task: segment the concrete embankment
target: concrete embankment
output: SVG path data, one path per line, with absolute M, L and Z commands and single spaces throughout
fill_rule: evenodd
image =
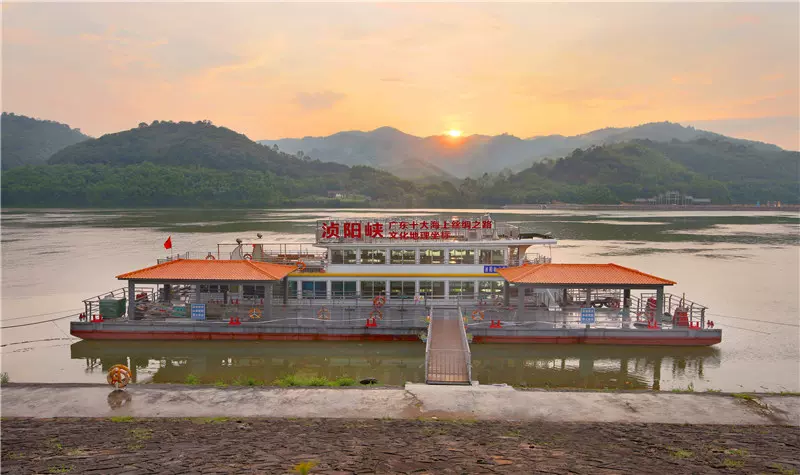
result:
M 404 388 L 327 388 L 213 387 L 146 384 L 129 386 L 125 391 L 114 391 L 103 385 L 53 384 L 7 384 L 0 389 L 3 416 L 36 418 L 129 416 L 145 418 L 160 417 L 212 417 L 381 418 L 404 419 L 427 418 L 567 422 L 609 422 L 685 424 L 800 425 L 800 396 L 756 395 L 745 397 L 726 394 L 517 390 L 507 386 L 434 386 L 408 383 Z

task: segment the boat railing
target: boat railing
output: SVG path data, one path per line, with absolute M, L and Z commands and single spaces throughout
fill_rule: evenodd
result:
M 459 332 L 461 337 L 461 341 L 462 351 L 464 351 L 466 363 L 468 377 L 468 381 L 472 381 L 471 369 L 471 351 L 468 337 L 466 331 L 466 320 L 463 313 L 461 306 L 459 306 L 458 311 L 460 320 L 459 325 Z
M 127 308 L 127 303 L 130 298 L 127 287 L 115 289 L 109 291 L 83 300 L 84 308 L 84 315 L 89 319 L 102 316 L 100 305 L 100 301 L 104 299 L 125 299 Z M 148 286 L 139 286 L 134 289 L 135 292 L 134 297 L 137 301 L 142 301 L 147 300 L 154 301 L 158 298 L 156 289 Z

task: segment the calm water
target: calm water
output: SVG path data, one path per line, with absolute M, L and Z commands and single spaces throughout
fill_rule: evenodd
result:
M 299 241 L 312 240 L 315 220 L 330 217 L 371 217 L 404 215 L 459 216 L 481 213 L 485 210 L 316 210 L 278 211 L 172 210 L 120 210 L 82 211 L 70 210 L 4 211 L 2 215 L 2 369 L 16 382 L 104 382 L 106 368 L 120 362 L 135 368 L 138 381 L 181 382 L 191 373 L 208 382 L 250 377 L 267 382 L 286 374 L 364 377 L 374 377 L 387 385 L 424 380 L 424 347 L 422 343 L 224 342 L 82 342 L 69 336 L 67 320 L 13 328 L 8 327 L 51 319 L 81 309 L 81 299 L 123 286 L 113 276 L 153 264 L 164 252 L 162 243 L 170 234 L 176 251 L 213 249 L 218 241 L 263 233 L 266 239 Z M 615 262 L 679 282 L 670 291 L 709 306 L 711 317 L 723 331 L 723 343 L 711 348 L 657 348 L 527 345 L 473 345 L 473 377 L 482 382 L 547 387 L 670 389 L 682 388 L 760 391 L 800 391 L 800 294 L 800 215 L 783 212 L 605 212 L 538 210 L 492 211 L 494 219 L 523 223 L 554 234 L 561 242 L 551 250 L 554 262 Z

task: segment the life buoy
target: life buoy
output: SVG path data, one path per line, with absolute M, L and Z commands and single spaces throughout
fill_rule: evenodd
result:
M 610 308 L 615 309 L 619 309 L 620 305 L 620 304 L 619 300 L 615 299 L 612 299 L 609 305 Z
M 379 320 L 382 320 L 383 316 L 382 312 L 379 310 L 375 309 L 370 312 L 369 317 L 372 318 Z
M 485 315 L 483 311 L 484 310 L 477 309 L 472 312 L 471 317 L 473 321 L 480 321 L 484 320 Z
M 307 266 L 306 265 L 302 260 L 300 260 L 296 262 L 296 266 L 298 270 L 302 271 L 306 269 Z
M 379 308 L 385 305 L 386 301 L 386 297 L 382 295 L 379 295 L 373 298 L 373 305 L 378 308 Z
M 253 258 L 252 254 L 248 253 L 247 253 L 242 257 L 246 260 L 252 260 Z
M 262 311 L 259 309 L 254 307 L 250 309 L 249 314 L 249 318 L 254 320 L 261 319 L 262 315 Z
M 323 320 L 330 320 L 331 318 L 331 310 L 326 307 L 322 307 L 318 310 L 317 315 L 318 319 Z
M 111 367 L 108 373 L 107 378 L 107 382 L 111 385 L 118 389 L 125 387 L 130 381 L 132 377 L 130 369 L 126 366 L 121 364 L 118 364 Z
M 216 260 L 216 257 L 210 254 L 206 256 L 205 260 Z

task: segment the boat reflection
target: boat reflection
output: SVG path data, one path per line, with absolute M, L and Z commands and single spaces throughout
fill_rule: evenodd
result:
M 204 384 L 242 384 L 248 381 L 268 384 L 285 375 L 321 376 L 331 380 L 341 377 L 348 377 L 358 380 L 376 378 L 380 384 L 393 385 L 424 381 L 424 345 L 416 342 L 198 342 L 81 341 L 71 345 L 71 358 L 86 360 L 86 373 L 97 373 L 100 379 L 115 364 L 125 364 L 132 370 L 134 382 L 175 383 L 196 382 Z M 720 352 L 714 347 L 683 348 L 677 347 L 625 347 L 578 345 L 521 345 L 481 344 L 472 346 L 473 379 L 485 384 L 505 383 L 516 386 L 547 388 L 624 389 L 648 389 L 659 390 L 670 381 L 703 381 L 705 368 L 720 366 Z

